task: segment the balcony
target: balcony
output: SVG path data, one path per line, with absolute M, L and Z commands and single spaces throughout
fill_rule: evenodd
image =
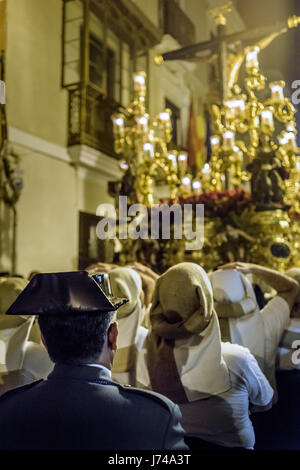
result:
M 113 157 L 118 158 L 114 151 L 113 133 L 111 115 L 120 110 L 121 106 L 112 100 L 106 99 L 90 85 L 83 89 L 77 88 L 69 90 L 68 123 L 68 146 L 82 144 L 87 145 Z

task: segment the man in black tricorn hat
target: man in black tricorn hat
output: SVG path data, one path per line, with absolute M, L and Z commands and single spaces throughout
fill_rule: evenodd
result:
M 10 315 L 37 315 L 44 342 L 55 367 L 46 380 L 41 380 L 10 391 L 0 397 L 0 449 L 84 449 L 131 450 L 186 449 L 184 442 L 184 432 L 178 421 L 181 417 L 178 407 L 168 399 L 159 394 L 133 388 L 121 386 L 112 381 L 110 370 L 117 345 L 117 325 L 113 320 L 114 313 L 127 299 L 113 299 L 110 289 L 107 275 L 91 275 L 84 271 L 66 273 L 36 274 L 5 314 Z

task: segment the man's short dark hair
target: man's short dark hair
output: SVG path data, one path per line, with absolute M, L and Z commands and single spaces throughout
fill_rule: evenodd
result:
M 90 313 L 71 315 L 49 315 L 39 316 L 38 322 L 43 336 L 46 343 L 49 355 L 52 361 L 56 363 L 71 363 L 75 364 L 88 362 L 92 362 L 98 359 L 102 351 L 111 319 L 113 314 L 111 312 L 105 313 L 99 312 L 99 314 L 95 313 Z

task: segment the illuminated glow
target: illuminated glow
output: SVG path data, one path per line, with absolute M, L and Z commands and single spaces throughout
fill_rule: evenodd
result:
M 258 46 L 256 46 L 254 47 L 249 49 L 246 56 L 246 68 L 249 69 L 258 69 L 259 67 L 258 57 L 258 53 L 260 50 Z
M 215 135 L 210 137 L 210 142 L 212 150 L 213 151 L 217 151 L 219 148 L 220 144 L 220 140 L 219 136 Z
M 192 184 L 193 189 L 200 189 L 201 187 L 201 182 L 199 181 L 194 181 Z
M 134 76 L 134 82 L 137 84 L 141 85 L 145 85 L 145 78 L 144 74 L 140 73 L 139 73 L 135 75 Z
M 281 227 L 284 227 L 282 228 L 289 226 L 289 223 L 287 221 L 283 220 L 282 219 L 279 223 Z
M 149 142 L 145 142 L 143 146 L 143 150 L 152 158 L 154 157 L 154 150 L 153 145 Z
M 290 123 L 291 124 L 287 124 L 286 129 L 288 132 L 294 132 L 296 131 L 295 126 L 294 124 Z
M 191 181 L 192 180 L 188 177 L 183 177 L 181 181 L 182 181 L 182 184 L 186 186 L 190 185 Z
M 232 150 L 234 146 L 234 134 L 232 131 L 228 130 L 224 132 L 223 137 L 223 144 L 224 150 Z
M 286 143 L 290 150 L 297 150 L 296 137 L 294 133 L 292 132 L 285 132 L 283 137 L 286 141 Z
M 274 126 L 273 112 L 271 110 L 267 109 L 261 112 L 261 125 L 269 128 L 273 128 Z
M 187 161 L 187 154 L 183 153 L 182 153 L 178 155 L 178 160 L 181 161 Z
M 282 81 L 278 82 L 274 82 L 270 83 L 271 92 L 272 94 L 271 98 L 273 102 L 280 102 L 284 100 L 284 97 L 283 88 L 285 85 L 286 84 Z
M 171 153 L 168 154 L 168 158 L 172 163 L 173 167 L 176 167 L 177 166 L 177 162 L 176 155 Z
M 227 111 L 226 116 L 230 119 L 236 118 L 241 116 L 244 113 L 245 109 L 245 101 L 242 99 L 234 99 L 229 101 L 225 102 L 225 107 L 226 105 Z
M 170 114 L 166 111 L 164 111 L 160 113 L 159 116 L 160 120 L 163 121 L 168 121 L 170 118 Z
M 120 167 L 123 171 L 127 171 L 129 167 L 128 166 L 127 162 L 126 161 L 122 161 L 121 163 L 120 161 Z
M 154 131 L 151 129 L 149 132 L 148 137 L 149 141 L 153 141 L 154 139 Z
M 288 142 L 288 140 L 286 136 L 278 136 L 278 140 L 280 144 L 281 145 L 283 146 L 287 144 Z
M 202 170 L 202 174 L 206 174 L 210 172 L 211 171 L 210 167 L 208 163 L 205 163 L 205 164 Z
M 147 127 L 148 122 L 148 118 L 147 116 L 143 116 L 137 119 L 138 124 L 139 124 L 145 127 L 146 125 Z
M 124 118 L 120 116 L 117 116 L 113 118 L 113 123 L 115 126 L 122 127 L 124 126 Z

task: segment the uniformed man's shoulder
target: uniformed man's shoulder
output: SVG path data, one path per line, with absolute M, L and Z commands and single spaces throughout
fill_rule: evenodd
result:
M 168 410 L 168 411 L 172 411 L 174 407 L 174 403 L 171 400 L 164 396 L 156 392 L 147 389 L 143 389 L 134 387 L 128 385 L 124 385 L 122 386 L 121 386 L 124 393 L 133 394 L 145 399 L 146 400 L 150 400 L 154 403 L 155 403 Z
M 30 389 L 34 387 L 44 381 L 45 380 L 41 379 L 31 383 L 21 386 L 15 388 L 7 391 L 3 394 L 0 397 L 0 403 L 6 399 L 12 397 Z

